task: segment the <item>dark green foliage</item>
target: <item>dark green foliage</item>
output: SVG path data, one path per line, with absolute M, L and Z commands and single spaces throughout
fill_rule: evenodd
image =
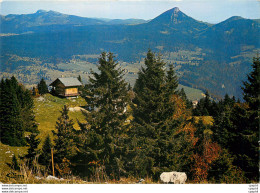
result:
M 20 170 L 20 165 L 19 167 L 18 161 L 16 155 L 13 155 L 11 164 L 11 168 L 15 170 Z
M 51 149 L 53 146 L 49 135 L 48 134 L 43 143 L 43 147 L 42 147 L 40 156 L 39 157 L 39 163 L 47 167 L 48 168 L 49 168 L 51 161 Z
M 223 149 L 220 154 L 219 158 L 213 162 L 211 166 L 209 171 L 208 178 L 209 182 L 217 183 L 218 184 L 222 183 L 231 184 L 235 184 L 246 183 L 246 180 L 243 171 L 239 168 L 233 164 L 234 160 L 234 157 L 225 149 Z
M 254 58 L 253 70 L 248 77 L 248 82 L 244 82 L 244 98 L 247 103 L 242 103 L 236 102 L 234 98 L 225 97 L 224 101 L 219 104 L 221 107 L 220 113 L 215 117 L 214 126 L 214 134 L 215 138 L 222 147 L 226 148 L 229 152 L 234 158 L 233 164 L 237 167 L 241 168 L 245 172 L 245 176 L 250 180 L 258 180 L 258 167 L 259 155 L 258 151 L 259 129 L 259 58 Z
M 48 87 L 44 79 L 42 78 L 40 82 L 37 86 L 40 96 L 41 95 L 45 94 L 49 92 L 48 89 Z
M 253 59 L 252 72 L 248 76 L 248 81 L 244 83 L 243 92 L 245 100 L 249 107 L 246 111 L 247 114 L 243 113 L 243 108 L 241 114 L 241 108 L 237 109 L 238 113 L 238 117 L 236 121 L 240 127 L 243 127 L 243 122 L 241 121 L 246 121 L 246 127 L 242 128 L 246 136 L 245 147 L 246 151 L 245 154 L 244 159 L 246 159 L 246 165 L 243 161 L 243 166 L 247 168 L 243 171 L 247 171 L 250 173 L 247 175 L 249 179 L 253 179 L 259 180 L 259 174 L 257 170 L 259 169 L 259 143 L 258 145 L 259 137 L 260 113 L 260 60 L 259 56 Z
M 99 59 L 99 64 L 98 68 L 101 73 L 96 73 L 92 72 L 93 77 L 90 77 L 89 81 L 84 90 L 87 103 L 88 103 L 87 108 L 90 112 L 86 114 L 86 118 L 87 124 L 81 124 L 80 136 L 82 136 L 78 145 L 79 150 L 78 155 L 78 161 L 86 167 L 88 175 L 93 175 L 96 168 L 104 167 L 106 176 L 117 178 L 120 176 L 125 174 L 124 163 L 124 157 L 126 144 L 125 144 L 128 125 L 126 121 L 129 115 L 127 111 L 127 106 L 130 101 L 127 88 L 127 84 L 123 79 L 124 71 L 118 67 L 118 63 L 115 61 L 112 53 L 107 53 L 103 52 Z
M 12 77 L 10 81 L 9 79 L 3 80 L 2 78 L 0 88 L 1 86 L 0 93 L 1 97 L 0 98 L 0 116 L 1 138 L 1 142 L 12 146 L 21 146 L 25 145 L 24 130 L 22 117 L 21 110 L 21 103 L 18 99 L 17 93 L 16 92 L 19 87 L 18 83 L 14 77 Z
M 26 137 L 27 143 L 29 147 L 27 151 L 27 153 L 24 158 L 26 158 L 28 162 L 29 166 L 30 167 L 34 167 L 36 164 L 36 157 L 38 154 L 38 146 L 40 142 L 40 140 L 38 137 L 37 139 L 38 135 L 37 133 L 34 133 L 30 134 L 27 138 Z
M 37 97 L 38 95 L 39 97 L 39 93 L 38 88 L 33 87 L 32 91 L 32 95 Z
M 34 133 L 39 133 L 38 126 L 35 120 L 35 116 L 33 110 L 34 106 L 34 102 L 32 98 L 31 94 L 29 90 L 24 90 L 22 98 L 23 98 L 23 102 L 21 104 L 22 109 L 21 110 L 21 116 L 23 124 L 23 126 L 25 130 L 26 131 Z
M 69 160 L 73 155 L 74 152 L 73 151 L 74 146 L 73 137 L 74 128 L 73 125 L 74 125 L 73 120 L 70 119 L 68 115 L 68 113 L 69 111 L 67 106 L 65 104 L 61 112 L 61 115 L 56 123 L 56 131 L 53 131 L 54 139 L 54 162 L 58 164 L 63 162 L 61 161 L 65 158 Z
M 143 66 L 138 74 L 138 78 L 134 87 L 135 97 L 133 101 L 136 104 L 132 106 L 133 110 L 133 126 L 131 130 L 131 136 L 137 139 L 130 144 L 136 154 L 132 156 L 130 163 L 132 166 L 131 170 L 136 172 L 135 175 L 142 174 L 142 178 L 146 175 L 154 177 L 158 179 L 160 172 L 167 170 L 179 170 L 184 169 L 188 161 L 187 157 L 189 144 L 187 142 L 182 132 L 178 132 L 181 128 L 184 121 L 182 117 L 174 119 L 175 109 L 175 100 L 178 100 L 177 91 L 178 82 L 173 70 L 172 65 L 166 75 L 165 69 L 165 64 L 162 60 L 149 50 L 145 59 L 145 69 Z M 187 151 L 185 153 L 181 154 L 179 153 L 184 151 Z
M 80 93 L 82 93 L 83 87 L 84 89 L 83 85 L 82 85 L 78 87 Z M 81 76 L 79 74 L 78 79 L 81 83 L 83 83 L 82 80 Z
M 178 86 L 178 80 L 177 75 L 176 75 L 172 64 L 169 65 L 169 70 L 167 71 L 166 80 L 166 92 L 169 96 L 169 97 L 173 95 L 173 94 L 177 94 L 177 90 L 176 90 Z
M 205 97 L 199 100 L 197 105 L 193 111 L 193 115 L 196 116 L 213 116 L 217 113 L 214 111 L 218 110 L 216 108 L 216 103 L 211 100 L 208 91 L 205 92 Z
M 78 79 L 82 84 L 82 79 L 80 75 L 79 74 Z
M 35 132 L 39 132 L 38 129 L 33 111 L 34 104 L 31 95 L 30 91 L 26 89 L 18 83 L 15 77 L 10 78 L 12 79 L 1 80 L 0 88 L 0 95 L 1 93 L 0 102 L 0 112 L 1 138 L 1 142 L 7 144 L 14 146 L 22 146 L 26 144 L 24 136 L 24 131 Z
M 183 99 L 181 100 L 185 101 L 186 106 L 188 109 L 192 109 L 193 106 L 192 101 L 191 101 L 188 99 L 186 94 L 183 88 L 178 92 L 178 95 Z
M 249 119 L 250 127 L 252 132 L 256 132 L 259 131 L 259 127 L 260 107 L 260 57 L 255 57 L 257 58 L 253 58 L 252 72 L 248 75 L 248 81 L 244 82 L 243 81 L 244 87 L 242 88 L 243 90 L 244 100 L 248 103 L 249 107 Z

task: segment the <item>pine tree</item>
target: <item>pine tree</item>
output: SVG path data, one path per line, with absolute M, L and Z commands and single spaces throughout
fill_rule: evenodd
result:
M 126 128 L 129 126 L 125 123 L 129 115 L 127 111 L 127 106 L 130 102 L 127 88 L 127 84 L 123 79 L 124 71 L 118 67 L 118 63 L 115 61 L 112 53 L 107 53 L 103 52 L 100 57 L 98 69 L 100 73 L 91 72 L 93 76 L 89 78 L 89 84 L 86 85 L 87 90 L 85 90 L 87 96 L 86 99 L 88 105 L 87 108 L 91 111 L 86 116 L 87 125 L 81 125 L 81 133 L 84 137 L 85 141 L 80 144 L 79 149 L 80 149 L 79 156 L 84 164 L 88 164 L 87 168 L 93 175 L 93 170 L 101 167 L 105 168 L 105 173 L 111 177 L 119 178 L 119 176 L 124 174 L 124 162 L 123 157 L 125 150 Z
M 259 143 L 258 145 L 259 137 L 260 114 L 260 57 L 255 57 L 257 58 L 253 58 L 252 72 L 247 76 L 248 80 L 245 82 L 243 82 L 244 86 L 242 89 L 243 89 L 244 100 L 245 100 L 249 107 L 247 110 L 247 117 L 246 121 L 247 127 L 243 128 L 244 132 L 243 133 L 247 136 L 248 142 L 246 149 L 250 150 L 246 152 L 245 153 L 247 157 L 247 164 L 246 168 L 247 172 L 249 172 L 248 178 L 252 179 L 259 180 L 259 176 L 258 172 L 259 166 Z M 239 116 L 236 121 L 239 120 L 243 119 L 244 115 L 242 115 L 243 117 Z M 239 126 L 242 127 L 241 123 Z
M 179 91 L 178 95 L 183 99 L 181 100 L 185 101 L 187 109 L 192 109 L 193 106 L 192 101 L 191 101 L 188 99 L 186 94 L 183 88 Z
M 0 102 L 0 110 L 1 140 L 2 142 L 10 145 L 21 146 L 26 144 L 24 136 L 24 131 L 35 132 L 39 132 L 35 119 L 33 111 L 34 104 L 29 90 L 25 89 L 23 85 L 19 84 L 14 75 L 11 79 L 1 80 L 0 89 L 0 95 L 1 93 Z
M 83 85 L 79 86 L 78 88 L 80 92 L 81 94 L 82 92 L 84 87 L 83 86 Z M 79 75 L 77 79 L 83 84 L 81 76 Z
M 34 167 L 35 167 L 36 162 L 34 162 L 38 160 L 36 160 L 36 156 L 38 155 L 38 146 L 40 142 L 40 140 L 38 137 L 37 139 L 38 135 L 37 133 L 31 133 L 28 138 L 25 139 L 27 139 L 27 143 L 29 147 L 27 151 L 27 155 L 26 153 L 25 157 L 27 160 L 29 164 L 29 167 L 33 168 Z
M 211 116 L 212 114 L 211 115 L 212 109 L 212 103 L 210 99 L 210 96 L 207 90 L 205 93 L 205 97 L 199 100 L 197 105 L 195 109 L 193 111 L 193 115 L 198 116 Z
M 179 170 L 183 168 L 186 163 L 181 159 L 187 156 L 187 154 L 179 154 L 184 148 L 189 146 L 186 139 L 185 133 L 182 131 L 185 126 L 185 119 L 183 115 L 185 110 L 185 106 L 181 98 L 177 94 L 177 90 L 178 82 L 171 66 L 166 75 L 165 68 L 165 64 L 162 60 L 149 50 L 145 59 L 145 69 L 143 66 L 138 74 L 138 78 L 134 87 L 135 94 L 134 105 L 132 106 L 134 119 L 133 121 L 132 138 L 136 137 L 136 142 L 132 144 L 132 148 L 136 151 L 136 155 L 134 155 L 132 159 L 136 161 L 131 164 L 135 165 L 132 169 L 140 173 L 158 178 L 158 174 L 163 170 Z
M 232 99 L 227 96 L 225 98 L 221 105 L 222 105 L 222 109 L 218 116 L 215 117 L 214 124 L 214 132 L 215 138 L 222 147 L 227 148 L 228 152 L 232 155 L 234 159 L 233 162 L 234 166 L 241 168 L 245 173 L 248 180 L 258 180 L 258 168 L 259 154 L 258 150 L 259 130 L 259 89 L 260 85 L 259 76 L 259 58 L 254 58 L 253 63 L 253 70 L 248 76 L 248 81 L 244 83 L 244 87 L 243 87 L 245 103 L 241 103 L 237 102 L 235 104 L 235 99 Z
M 24 130 L 30 132 L 35 133 L 39 133 L 38 126 L 36 122 L 34 112 L 33 113 L 34 106 L 34 102 L 32 98 L 31 93 L 29 90 L 23 88 L 22 95 L 22 102 L 20 102 L 21 104 L 21 116 L 23 124 Z
M 82 79 L 80 75 L 79 74 L 78 79 L 82 84 Z
M 50 165 L 51 161 L 51 149 L 53 146 L 51 142 L 50 135 L 47 135 L 47 136 L 44 141 L 43 143 L 43 147 L 42 147 L 40 156 L 39 157 L 39 163 L 47 167 L 47 169 Z
M 32 91 L 32 95 L 36 97 L 38 97 L 39 96 L 39 92 L 38 88 L 33 87 Z
M 74 149 L 73 135 L 74 129 L 73 124 L 74 126 L 73 120 L 70 119 L 68 115 L 68 113 L 69 111 L 67 106 L 65 104 L 61 112 L 61 115 L 56 123 L 56 131 L 53 131 L 54 139 L 54 162 L 58 164 L 63 162 L 61 161 L 65 158 L 69 160 L 73 155 L 73 147 Z
M 250 116 L 249 119 L 250 126 L 252 131 L 259 131 L 259 127 L 260 107 L 260 57 L 257 57 L 253 59 L 252 72 L 247 76 L 248 80 L 249 81 L 243 82 L 244 86 L 245 87 L 242 87 L 243 90 L 244 100 L 248 103 L 250 111 L 249 109 Z
M 20 166 L 19 166 L 17 158 L 15 154 L 14 154 L 12 158 L 11 168 L 15 170 L 19 170 L 20 168 Z
M 40 96 L 41 95 L 48 93 L 48 87 L 44 79 L 42 78 L 40 82 L 37 86 Z
M 175 75 L 175 72 L 172 64 L 169 65 L 169 70 L 167 71 L 166 80 L 166 87 L 167 85 L 166 90 L 167 88 L 166 94 L 167 92 L 169 96 L 172 96 L 173 94 L 177 94 L 178 80 L 177 75 Z
M 1 142 L 12 146 L 21 146 L 25 145 L 24 131 L 23 124 L 21 116 L 21 106 L 18 100 L 15 88 L 17 88 L 18 87 L 17 82 L 14 77 L 11 80 L 7 79 L 4 82 L 3 78 L 1 82 L 0 99 L 0 116 L 1 138 Z

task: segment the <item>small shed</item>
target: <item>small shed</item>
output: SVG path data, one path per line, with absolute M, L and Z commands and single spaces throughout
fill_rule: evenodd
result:
M 59 95 L 57 96 L 68 97 L 77 97 L 79 94 L 78 87 L 82 86 L 82 83 L 76 78 L 71 77 L 67 78 L 58 78 L 53 82 L 49 85 L 52 86 L 54 94 Z

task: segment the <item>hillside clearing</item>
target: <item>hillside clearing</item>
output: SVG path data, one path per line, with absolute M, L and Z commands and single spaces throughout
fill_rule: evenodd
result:
M 75 99 L 71 99 L 61 98 L 53 96 L 51 94 L 47 94 L 39 98 L 35 98 L 34 101 L 35 107 L 34 109 L 36 122 L 39 123 L 38 128 L 40 130 L 40 134 L 39 136 L 41 139 L 46 137 L 47 135 L 52 133 L 51 131 L 55 129 L 55 125 L 57 120 L 61 113 L 60 112 L 62 109 L 64 105 L 66 105 L 70 108 L 71 107 L 81 107 L 86 105 L 86 104 L 85 100 L 81 97 Z M 79 129 L 79 125 L 78 125 L 77 121 L 84 122 L 84 116 L 82 112 L 80 111 L 70 111 L 69 114 L 70 119 L 73 119 L 75 129 Z

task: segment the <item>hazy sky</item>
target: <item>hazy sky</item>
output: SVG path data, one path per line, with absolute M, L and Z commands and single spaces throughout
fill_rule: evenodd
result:
M 149 1 L 147 0 L 101 0 L 96 1 L 86 0 L 79 0 L 75 1 L 69 0 L 55 0 L 51 1 L 47 0 L 29 0 L 25 1 L 19 0 L 14 1 L 8 0 L 0 0 L 0 14 L 4 15 L 11 14 L 24 14 L 33 13 L 40 9 L 58 11 L 58 12 L 86 17 L 110 18 L 112 19 L 116 18 L 121 19 L 132 18 L 151 19 L 168 10 L 174 7 L 178 7 L 186 14 L 196 19 L 212 23 L 220 22 L 232 16 L 241 16 L 247 18 L 260 18 L 260 1 L 256 0 L 156 0 Z

